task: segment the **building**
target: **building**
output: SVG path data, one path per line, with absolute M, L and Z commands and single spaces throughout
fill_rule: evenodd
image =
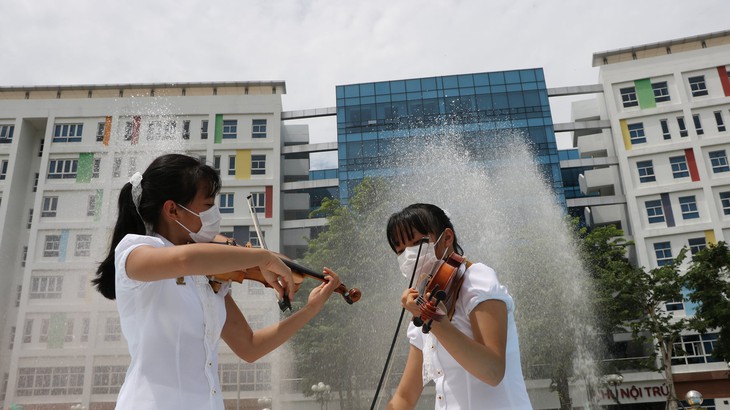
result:
M 343 203 L 347 203 L 353 189 L 364 177 L 385 176 L 398 172 L 393 166 L 392 156 L 403 143 L 416 149 L 423 139 L 449 131 L 465 139 L 465 146 L 476 151 L 486 148 L 496 140 L 495 135 L 506 129 L 522 132 L 533 144 L 538 162 L 544 174 L 555 190 L 559 202 L 565 204 L 557 149 L 543 72 L 540 68 L 486 73 L 479 73 L 344 85 L 336 87 L 339 191 Z
M 594 122 L 596 128 L 573 132 L 578 155 L 561 163 L 564 168 L 584 169 L 578 180 L 583 195 L 566 201 L 576 214 L 585 209 L 586 220 L 592 225 L 615 224 L 624 230 L 627 238 L 636 242 L 632 257 L 638 266 L 652 268 L 668 263 L 686 246 L 693 255 L 711 243 L 730 240 L 730 166 L 728 162 L 730 139 L 727 123 L 730 119 L 730 32 L 726 31 L 593 54 L 593 66 L 600 68 L 600 92 L 594 98 L 573 103 L 573 119 L 577 122 Z M 679 397 L 689 390 L 698 390 L 718 408 L 730 408 L 730 383 L 727 379 L 728 365 L 712 358 L 710 352 L 717 334 L 700 335 L 687 333 L 679 345 L 689 355 L 673 359 L 673 370 Z M 681 316 L 692 315 L 692 306 L 680 301 L 668 301 L 666 308 Z
M 150 84 L 26 87 L 0 87 L 0 261 L 1 334 L 0 365 L 2 378 L 0 408 L 20 403 L 27 409 L 44 409 L 63 404 L 95 409 L 112 408 L 128 364 L 126 345 L 122 337 L 115 305 L 92 290 L 88 284 L 108 243 L 115 216 L 118 191 L 134 172 L 144 170 L 151 159 L 165 152 L 184 152 L 201 158 L 219 170 L 224 186 L 217 201 L 223 215 L 222 229 L 240 242 L 258 244 L 246 197 L 250 195 L 268 246 L 275 250 L 295 250 L 305 244 L 300 233 L 288 235 L 293 239 L 287 243 L 283 217 L 304 219 L 311 205 L 304 185 L 286 193 L 287 186 L 308 180 L 308 158 L 289 151 L 308 142 L 307 125 L 281 125 L 281 97 L 286 91 L 284 82 L 238 82 L 228 83 Z M 224 399 L 255 407 L 258 397 L 276 395 L 278 375 L 271 362 L 275 356 L 254 364 L 244 364 L 225 349 L 221 354 L 221 376 Z M 255 329 L 278 320 L 278 308 L 261 284 L 248 281 L 233 289 L 250 303 L 248 318 Z M 293 231 L 306 232 L 308 222 L 287 221 Z

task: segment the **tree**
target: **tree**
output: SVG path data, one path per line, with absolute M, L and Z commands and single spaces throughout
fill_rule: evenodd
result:
M 585 233 L 581 247 L 586 266 L 594 280 L 597 297 L 595 307 L 600 319 L 598 326 L 606 336 L 622 331 L 631 330 L 634 341 L 652 346 L 652 351 L 648 360 L 638 365 L 661 372 L 669 389 L 668 408 L 676 409 L 676 395 L 671 367 L 672 358 L 675 353 L 673 344 L 680 340 L 682 331 L 689 329 L 689 319 L 676 317 L 664 307 L 666 302 L 682 300 L 683 279 L 680 267 L 686 256 L 685 248 L 671 262 L 647 271 L 643 268 L 632 266 L 626 255 L 628 248 L 632 243 L 624 240 L 622 231 L 613 226 L 604 226 Z M 602 369 L 611 372 L 621 369 Z
M 335 200 L 325 198 L 316 214 L 327 218 L 327 229 L 311 240 L 303 262 L 310 267 L 328 266 L 338 273 L 344 284 L 361 288 L 363 292 L 362 300 L 349 307 L 343 300 L 331 300 L 325 306 L 322 312 L 292 339 L 298 374 L 303 380 L 302 391 L 306 396 L 313 393 L 309 387 L 322 381 L 331 386 L 332 391 L 338 393 L 342 409 L 367 408 L 371 401 L 360 392 L 360 386 L 372 387 L 376 385 L 384 363 L 379 363 L 389 348 L 390 337 L 400 312 L 399 294 L 408 284 L 395 284 L 403 280 L 391 251 L 385 239 L 385 223 L 389 215 L 387 205 L 384 201 L 387 189 L 382 181 L 375 179 L 365 179 L 355 190 L 348 207 Z M 299 292 L 304 293 L 319 283 L 308 281 Z M 341 299 L 337 294 L 333 298 Z
M 685 281 L 685 287 L 690 291 L 689 296 L 690 301 L 698 304 L 695 314 L 691 321 L 692 328 L 703 334 L 713 327 L 719 330 L 719 336 L 712 353 L 714 357 L 726 361 L 730 361 L 730 311 L 730 278 L 729 274 L 730 264 L 730 251 L 725 241 L 711 245 L 694 255 L 690 266 L 684 277 Z

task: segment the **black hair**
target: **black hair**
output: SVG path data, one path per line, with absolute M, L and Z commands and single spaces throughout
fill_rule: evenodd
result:
M 450 219 L 441 208 L 431 204 L 417 203 L 408 206 L 402 210 L 391 215 L 388 221 L 386 231 L 387 239 L 394 252 L 398 245 L 413 240 L 413 231 L 414 229 L 421 234 L 426 235 L 433 234 L 438 237 L 448 228 L 454 231 L 453 249 L 459 254 L 463 256 L 463 250 L 458 243 L 456 233 L 452 223 Z
M 127 234 L 146 235 L 145 222 L 152 227 L 156 227 L 159 221 L 163 205 L 168 199 L 187 206 L 195 197 L 200 186 L 206 188 L 209 198 L 217 195 L 221 186 L 220 177 L 213 168 L 200 162 L 197 158 L 180 154 L 167 154 L 156 158 L 143 173 L 141 183 L 142 191 L 139 202 L 139 208 L 136 209 L 132 199 L 132 185 L 128 181 L 121 189 L 118 201 L 118 218 L 113 231 L 109 252 L 105 259 L 100 264 L 92 283 L 103 296 L 111 300 L 115 300 L 115 248 Z

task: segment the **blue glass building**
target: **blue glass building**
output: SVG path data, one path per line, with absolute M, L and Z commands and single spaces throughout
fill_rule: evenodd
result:
M 346 203 L 355 186 L 366 176 L 390 176 L 392 162 L 388 159 L 394 144 L 411 138 L 415 144 L 418 138 L 441 132 L 445 123 L 451 131 L 469 137 L 469 145 L 488 145 L 497 133 L 506 129 L 517 129 L 530 139 L 535 150 L 536 160 L 555 190 L 559 203 L 565 204 L 558 154 L 543 69 L 530 69 L 457 75 L 336 86 L 339 190 L 341 200 Z

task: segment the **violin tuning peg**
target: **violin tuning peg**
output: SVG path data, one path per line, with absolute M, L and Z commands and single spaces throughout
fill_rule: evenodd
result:
M 435 298 L 440 301 L 442 301 L 446 299 L 447 295 L 445 291 L 441 290 L 437 291 L 439 292 L 436 292 Z
M 413 317 L 413 322 L 415 326 L 420 327 L 424 324 L 423 320 L 419 317 Z

